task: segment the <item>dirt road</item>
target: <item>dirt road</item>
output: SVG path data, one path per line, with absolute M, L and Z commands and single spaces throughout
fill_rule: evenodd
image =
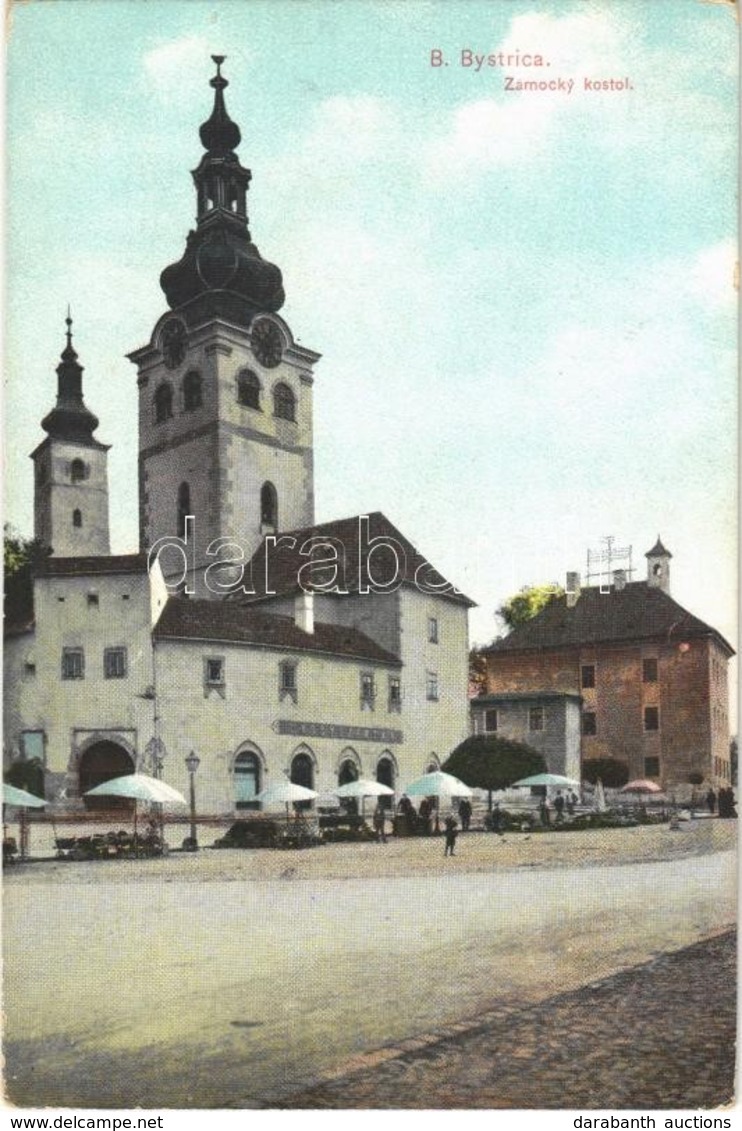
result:
M 321 848 L 301 853 L 216 852 L 137 863 L 52 863 L 20 867 L 6 877 L 4 942 L 6 969 L 6 1082 L 9 1098 L 20 1106 L 125 1107 L 251 1107 L 278 1102 L 327 1069 L 358 1052 L 474 1015 L 495 1004 L 535 1002 L 696 941 L 734 923 L 736 888 L 733 823 L 701 822 L 681 833 L 649 828 L 606 834 L 548 834 L 503 844 L 488 836 L 461 838 L 461 855 L 444 862 L 440 841 Z

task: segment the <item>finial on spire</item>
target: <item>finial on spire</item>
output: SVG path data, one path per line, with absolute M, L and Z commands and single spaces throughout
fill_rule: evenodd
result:
M 71 316 L 70 304 L 68 302 L 67 311 L 67 315 L 65 320 L 67 327 L 66 336 L 67 334 L 67 343 L 68 347 L 71 347 L 72 331 L 71 329 L 73 324 Z
M 231 153 L 239 144 L 241 139 L 239 128 L 228 116 L 224 102 L 223 90 L 230 84 L 221 74 L 221 66 L 227 56 L 213 54 L 211 57 L 217 68 L 217 73 L 210 81 L 210 85 L 215 91 L 214 105 L 210 119 L 201 126 L 200 133 L 202 144 L 211 153 L 222 156 Z

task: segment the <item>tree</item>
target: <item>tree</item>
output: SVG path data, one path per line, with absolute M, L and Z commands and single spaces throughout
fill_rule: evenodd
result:
M 459 778 L 468 786 L 487 790 L 489 795 L 488 804 L 491 810 L 493 791 L 506 788 L 521 778 L 546 771 L 545 759 L 540 753 L 527 745 L 492 734 L 470 736 L 456 747 L 442 766 L 442 770 Z
M 530 620 L 545 608 L 548 604 L 564 595 L 564 590 L 558 585 L 554 583 L 531 586 L 525 586 L 516 594 L 508 598 L 496 611 L 496 615 L 504 622 L 508 629 L 512 629 Z
M 618 788 L 628 783 L 629 773 L 627 764 L 617 759 L 607 758 L 586 759 L 582 765 L 582 775 L 583 779 L 593 784 L 600 780 L 604 786 L 611 788 Z
M 4 571 L 5 575 L 4 606 L 6 619 L 15 622 L 30 618 L 33 614 L 33 575 L 36 569 L 52 551 L 38 539 L 25 539 L 17 532 L 7 523 L 4 528 Z
M 469 695 L 472 697 L 484 693 L 486 689 L 486 656 L 476 645 L 469 650 Z

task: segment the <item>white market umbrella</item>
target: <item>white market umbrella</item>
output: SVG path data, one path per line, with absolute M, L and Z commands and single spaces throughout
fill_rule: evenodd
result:
M 109 780 L 87 791 L 84 796 L 112 796 L 128 798 L 138 801 L 154 802 L 163 804 L 168 803 L 179 803 L 186 804 L 186 799 L 181 793 L 161 780 L 153 778 L 141 773 L 136 773 Z
M 108 780 L 87 791 L 83 796 L 110 796 L 134 799 L 134 830 L 135 846 L 137 843 L 137 801 L 164 804 L 187 804 L 186 800 L 181 793 L 161 780 L 139 773 L 135 773 Z
M 594 796 L 595 810 L 600 813 L 606 811 L 607 806 L 603 784 L 601 779 L 597 779 L 595 786 Z
M 361 813 L 363 817 L 364 798 L 369 797 L 394 796 L 394 790 L 380 782 L 368 779 L 359 779 L 348 783 L 333 790 L 338 797 L 345 798 L 361 798 Z
M 25 810 L 29 808 L 40 808 L 46 806 L 47 801 L 27 791 L 3 782 L 3 804 L 21 809 L 19 816 L 20 832 L 21 858 L 25 858 L 28 824 Z
M 47 805 L 47 801 L 29 792 L 6 783 L 3 783 L 3 804 L 19 808 L 40 808 Z
M 441 771 L 436 771 L 425 774 L 408 785 L 404 791 L 408 796 L 444 796 L 469 797 L 473 796 L 473 791 L 464 783 L 454 776 Z
M 574 779 L 570 779 L 564 776 L 550 773 L 541 773 L 518 780 L 514 784 L 515 787 L 523 787 L 550 786 L 562 788 L 566 788 L 578 786 L 579 782 Z
M 272 784 L 258 794 L 255 799 L 268 808 L 279 806 L 285 804 L 286 808 L 287 822 L 289 817 L 290 805 L 296 802 L 313 800 L 320 796 L 317 792 L 287 780 Z
M 339 797 L 348 798 L 361 798 L 369 796 L 390 796 L 394 794 L 394 789 L 379 782 L 367 779 L 359 779 L 333 789 L 333 793 Z

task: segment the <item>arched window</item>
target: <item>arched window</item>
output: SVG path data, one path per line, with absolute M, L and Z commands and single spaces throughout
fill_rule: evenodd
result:
M 157 389 L 154 395 L 155 420 L 158 424 L 172 417 L 173 413 L 173 396 L 171 386 L 167 383 L 163 383 Z
M 292 783 L 297 784 L 309 789 L 314 789 L 314 767 L 311 757 L 306 753 L 300 752 L 295 755 L 291 763 L 290 779 Z M 311 801 L 302 801 L 294 803 L 296 809 L 306 809 L 311 805 Z
M 258 756 L 250 752 L 242 752 L 235 758 L 234 771 L 235 807 L 239 809 L 258 809 L 260 805 L 256 798 L 261 789 L 261 768 Z
M 273 393 L 274 403 L 274 416 L 283 419 L 291 421 L 295 421 L 296 417 L 296 399 L 294 394 L 289 386 L 281 382 L 276 385 Z
M 81 510 L 76 508 L 72 513 L 72 523 L 73 527 L 77 528 L 81 528 L 83 524 L 82 519 L 82 514 Z
M 377 770 L 376 779 L 379 783 L 387 786 L 390 788 L 395 788 L 394 775 L 394 765 L 391 759 L 387 756 L 382 756 L 377 763 Z
M 70 473 L 72 482 L 75 483 L 83 481 L 86 477 L 86 469 L 84 461 L 81 459 L 77 458 L 72 460 L 70 467 Z
M 184 411 L 192 411 L 202 406 L 202 380 L 200 375 L 196 371 L 191 371 L 185 375 L 183 382 L 183 403 Z
M 237 382 L 237 395 L 238 403 L 246 407 L 259 410 L 260 408 L 261 383 L 257 375 L 253 372 L 249 370 L 244 370 L 238 375 Z
M 260 506 L 261 512 L 261 524 L 278 528 L 278 502 L 276 488 L 271 482 L 267 482 L 262 485 L 261 492 Z
M 338 784 L 341 786 L 358 780 L 358 768 L 355 762 L 350 759 L 345 759 L 341 765 L 338 774 Z
M 379 760 L 377 764 L 376 780 L 381 784 L 385 785 L 393 789 L 395 788 L 395 766 L 390 756 L 382 756 Z M 393 799 L 390 795 L 379 797 L 379 804 L 384 808 L 391 808 Z
M 179 537 L 184 537 L 186 532 L 186 519 L 191 513 L 190 490 L 188 482 L 182 482 L 178 490 L 177 505 L 177 533 Z

